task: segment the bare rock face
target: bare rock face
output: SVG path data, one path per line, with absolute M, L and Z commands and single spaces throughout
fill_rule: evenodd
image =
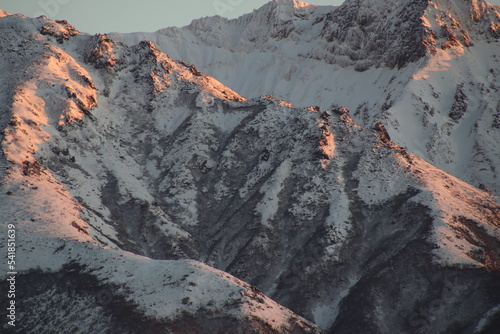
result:
M 86 62 L 93 64 L 95 68 L 110 68 L 116 65 L 116 57 L 113 53 L 113 46 L 114 42 L 105 35 L 98 34 L 93 37 L 95 41 L 90 49 L 91 50 L 86 57 Z
M 329 51 L 334 55 L 347 57 L 358 66 L 365 64 L 364 70 L 369 69 L 369 65 L 393 67 L 400 68 L 418 60 L 427 55 L 435 54 L 437 46 L 443 49 L 461 46 L 469 47 L 473 45 L 473 40 L 489 40 L 496 39 L 500 18 L 493 6 L 483 1 L 433 1 L 429 0 L 423 1 L 403 0 L 379 1 L 347 1 L 336 10 L 326 17 L 322 34 L 332 45 Z M 335 62 L 335 58 L 331 58 L 331 62 Z M 431 25 L 432 20 L 437 23 Z
M 54 22 L 53 22 L 43 26 L 40 29 L 40 33 L 43 35 L 47 35 L 55 37 L 60 44 L 72 37 L 78 34 L 80 32 L 76 29 L 65 20 L 59 20 Z
M 429 4 L 428 1 L 387 1 L 383 2 L 371 1 L 348 1 L 325 19 L 322 36 L 332 45 L 329 50 L 332 55 L 329 62 L 334 62 L 336 57 L 347 57 L 354 66 L 355 62 L 358 70 L 365 70 L 373 66 L 403 67 L 410 62 L 414 62 L 433 51 L 434 45 L 432 37 L 421 24 L 420 17 Z M 362 69 L 361 64 L 366 64 Z
M 492 333 L 499 322 L 500 207 L 493 196 L 450 175 L 393 143 L 385 123 L 363 128 L 354 122 L 348 109 L 341 106 L 297 108 L 290 103 L 268 95 L 252 99 L 244 97 L 187 63 L 173 60 L 150 41 L 127 46 L 103 36 L 75 35 L 61 41 L 36 29 L 56 23 L 42 18 L 23 20 L 9 15 L 0 20 L 9 33 L 0 37 L 1 50 L 9 50 L 20 38 L 34 53 L 5 52 L 0 68 L 5 70 L 2 87 L 15 83 L 15 88 L 3 92 L 2 149 L 1 220 L 15 225 L 19 236 L 19 314 L 27 319 L 21 332 L 62 331 L 85 332 L 91 324 L 101 332 L 302 333 L 465 333 L 469 332 Z M 269 5 L 285 17 L 289 10 L 309 7 L 296 1 L 276 1 Z M 374 20 L 360 16 L 355 19 L 369 27 Z M 48 305 L 47 311 L 29 311 L 39 304 Z M 15 60 L 17 68 L 8 69 Z
M 464 93 L 463 88 L 463 84 L 462 84 L 457 87 L 457 90 L 454 97 L 454 101 L 453 105 L 449 114 L 449 117 L 453 119 L 457 123 L 463 116 L 467 111 L 468 105 L 467 101 L 468 99 L 467 95 Z

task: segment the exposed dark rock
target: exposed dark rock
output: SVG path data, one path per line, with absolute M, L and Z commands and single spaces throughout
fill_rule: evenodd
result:
M 57 41 L 61 43 L 78 34 L 80 32 L 75 28 L 72 25 L 68 24 L 66 20 L 61 20 L 43 26 L 40 30 L 41 35 L 48 35 L 56 37 Z
M 380 123 L 376 123 L 373 129 L 378 132 L 380 137 L 383 142 L 388 143 L 391 141 L 391 140 L 390 136 L 385 127 L 382 123 L 378 122 Z
M 85 61 L 92 64 L 97 68 L 104 68 L 109 69 L 115 66 L 117 59 L 115 54 L 113 50 L 114 42 L 105 35 L 101 34 L 96 34 L 93 38 L 91 47 L 89 52 L 86 56 Z
M 468 105 L 468 101 L 469 99 L 464 91 L 464 84 L 462 83 L 457 86 L 456 92 L 454 98 L 454 102 L 450 111 L 449 116 L 453 121 L 458 122 L 464 115 L 467 111 Z

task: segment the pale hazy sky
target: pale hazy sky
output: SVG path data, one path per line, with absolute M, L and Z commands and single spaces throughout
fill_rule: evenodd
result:
M 27 16 L 34 17 L 44 14 L 52 19 L 65 19 L 82 32 L 93 33 L 146 31 L 151 32 L 169 26 L 183 26 L 188 24 L 194 19 L 207 16 L 219 15 L 231 18 L 236 17 L 260 7 L 270 0 L 186 0 L 182 1 L 174 0 L 0 0 L 0 8 L 11 13 L 21 13 Z M 340 5 L 344 0 L 315 0 L 307 2 L 318 5 Z
M 180 26 L 187 25 L 194 19 L 206 16 L 219 15 L 231 18 L 236 17 L 260 7 L 270 0 L 187 0 L 181 1 L 173 0 L 32 0 L 0 0 L 0 8 L 12 13 L 20 13 L 32 17 L 45 15 L 52 19 L 66 19 L 80 31 L 89 33 L 126 32 L 144 31 L 151 32 L 169 26 Z M 312 0 L 307 2 L 317 5 L 340 5 L 344 0 Z M 499 5 L 500 0 L 492 0 L 488 2 Z

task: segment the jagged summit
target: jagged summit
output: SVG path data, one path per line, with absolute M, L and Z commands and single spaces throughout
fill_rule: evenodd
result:
M 367 0 L 345 1 L 340 7 L 328 6 L 315 6 L 302 2 L 287 0 L 285 1 L 272 1 L 251 13 L 234 20 L 208 18 L 196 20 L 182 30 L 188 30 L 210 45 L 221 47 L 235 51 L 250 51 L 251 45 L 263 51 L 270 50 L 280 41 L 285 39 L 294 41 L 295 45 L 288 43 L 286 48 L 300 56 L 304 56 L 342 66 L 357 66 L 359 70 L 382 66 L 400 68 L 429 54 L 434 54 L 436 47 L 446 47 L 462 45 L 468 48 L 474 40 L 493 40 L 499 37 L 500 15 L 493 6 L 483 0 L 465 1 L 435 1 L 399 0 L 383 1 Z M 169 36 L 181 34 L 176 28 L 161 29 L 157 32 Z M 222 32 L 211 28 L 217 22 L 222 25 Z M 230 27 L 237 36 L 227 36 L 225 32 Z
M 299 56 L 304 56 L 342 66 L 356 66 L 360 70 L 382 66 L 399 68 L 416 61 L 427 55 L 435 53 L 437 47 L 471 46 L 474 40 L 493 40 L 499 37 L 500 15 L 493 6 L 483 0 L 465 1 L 426 1 L 404 0 L 380 1 L 376 0 L 346 1 L 339 7 L 329 6 L 315 6 L 302 2 L 288 1 L 272 1 L 251 13 L 234 20 L 208 18 L 196 20 L 183 29 L 171 28 L 159 30 L 158 33 L 172 37 L 181 34 L 182 30 L 192 33 L 207 44 L 235 51 L 247 52 L 254 48 L 264 51 L 272 50 L 283 40 L 295 42 L 287 44 L 285 48 Z M 215 24 L 221 25 L 221 29 L 214 30 L 210 28 Z M 226 30 L 233 31 L 228 37 Z
M 158 33 L 171 37 L 179 36 L 188 33 L 211 45 L 235 51 L 268 50 L 276 47 L 273 42 L 285 38 L 299 39 L 313 25 L 311 15 L 323 15 L 334 10 L 336 6 L 313 6 L 304 2 L 288 0 L 270 1 L 270 2 L 248 14 L 235 19 L 229 19 L 217 16 L 193 20 L 190 25 L 183 28 L 175 28 L 159 29 Z M 213 25 L 220 25 L 222 29 L 217 32 L 213 30 Z
M 422 1 L 404 0 L 382 1 L 367 0 L 361 1 L 345 1 L 340 7 L 328 6 L 315 6 L 302 2 L 287 0 L 285 1 L 272 1 L 252 13 L 233 20 L 222 19 L 225 25 L 239 26 L 243 24 L 248 26 L 238 39 L 226 39 L 222 33 L 218 38 L 210 33 L 211 18 L 196 20 L 187 28 L 199 33 L 203 31 L 205 40 L 214 42 L 218 46 L 238 50 L 238 45 L 233 44 L 232 40 L 249 39 L 258 46 L 266 48 L 269 39 L 281 40 L 291 38 L 290 34 L 299 35 L 317 32 L 324 41 L 319 46 L 311 45 L 312 49 L 308 54 L 314 58 L 345 66 L 364 61 L 364 67 L 379 66 L 400 67 L 417 60 L 428 54 L 434 53 L 437 39 L 445 37 L 449 40 L 456 40 L 466 46 L 470 46 L 470 33 L 476 39 L 494 39 L 498 37 L 500 19 L 495 7 L 482 0 L 466 1 Z M 249 33 L 258 29 L 270 30 L 269 34 Z M 170 29 L 162 29 L 159 33 L 169 34 Z M 320 30 L 314 29 L 317 25 L 321 26 Z M 240 49 L 246 43 L 240 43 Z M 307 22 L 310 17 L 315 18 Z
M 269 3 L 277 7 L 284 7 L 301 8 L 311 6 L 309 3 L 297 0 L 273 0 Z

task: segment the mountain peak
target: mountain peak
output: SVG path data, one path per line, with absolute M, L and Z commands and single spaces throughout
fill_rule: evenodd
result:
M 264 17 L 270 22 L 285 22 L 293 20 L 297 13 L 300 13 L 308 9 L 314 10 L 315 6 L 308 3 L 296 0 L 272 0 L 258 9 L 253 12 L 254 19 L 258 19 Z
M 0 17 L 2 17 L 11 16 L 12 14 L 7 12 L 4 10 L 0 9 Z
M 311 4 L 302 1 L 296 0 L 273 0 L 272 3 L 276 6 L 283 6 L 297 8 L 301 8 L 309 6 L 311 6 Z

